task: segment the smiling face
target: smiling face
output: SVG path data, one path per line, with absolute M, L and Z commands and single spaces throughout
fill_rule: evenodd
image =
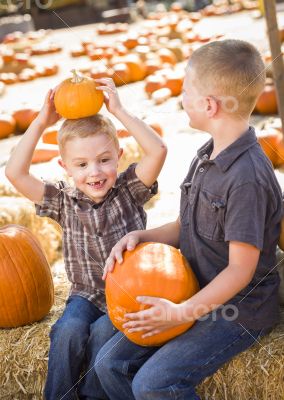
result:
M 87 196 L 95 202 L 99 203 L 104 200 L 108 192 L 116 182 L 118 162 L 123 150 L 117 148 L 113 140 L 106 134 L 98 134 L 93 136 L 88 136 L 84 138 L 73 138 L 65 143 L 63 159 L 61 164 L 66 170 L 69 176 L 73 178 L 76 188 L 83 192 Z

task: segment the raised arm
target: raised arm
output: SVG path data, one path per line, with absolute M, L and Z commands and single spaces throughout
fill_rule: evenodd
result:
M 45 128 L 46 128 L 56 122 L 59 118 L 58 114 L 56 114 L 53 101 L 53 92 L 51 89 L 46 96 L 44 104 L 39 114 L 27 130 L 12 153 L 5 168 L 5 172 L 6 176 L 16 189 L 27 198 L 36 203 L 40 203 L 43 197 L 44 189 L 44 185 L 42 181 L 31 175 L 29 171 L 34 150 Z
M 136 173 L 139 179 L 149 188 L 156 180 L 160 172 L 165 160 L 167 152 L 167 148 L 164 142 L 158 134 L 149 126 L 144 122 L 126 110 L 122 105 L 119 99 L 115 84 L 111 78 L 103 78 L 95 80 L 102 85 L 97 88 L 107 92 L 107 97 L 105 94 L 105 102 L 108 109 L 126 128 L 135 139 L 144 151 L 144 155 L 136 167 Z

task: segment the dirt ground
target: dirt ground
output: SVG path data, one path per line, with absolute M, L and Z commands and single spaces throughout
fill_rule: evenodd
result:
M 179 207 L 179 186 L 197 149 L 209 138 L 208 134 L 194 131 L 188 125 L 188 118 L 180 108 L 180 98 L 173 98 L 159 106 L 153 106 L 152 101 L 147 99 L 143 89 L 143 82 L 133 83 L 119 88 L 119 92 L 122 102 L 127 108 L 140 117 L 145 116 L 150 117 L 161 124 L 165 133 L 165 140 L 169 148 L 167 160 L 159 178 L 159 183 L 161 195 L 153 208 L 148 211 L 148 226 L 156 226 L 162 223 L 173 220 L 177 216 Z M 73 58 L 69 56 L 70 49 L 79 44 L 83 39 L 94 38 L 97 43 L 118 41 L 116 35 L 105 37 L 95 37 L 95 24 L 71 28 L 68 27 L 68 21 L 62 21 L 62 29 L 52 31 L 48 36 L 47 40 L 63 46 L 63 51 L 52 55 L 33 57 L 37 63 L 57 62 L 60 68 L 59 73 L 51 77 L 38 79 L 34 81 L 8 86 L 4 96 L 0 97 L 0 110 L 9 112 L 23 105 L 40 106 L 48 89 L 55 86 L 63 79 L 69 76 L 69 71 L 74 68 L 80 68 L 90 62 L 87 57 Z M 256 45 L 261 51 L 269 49 L 266 32 L 265 19 L 254 19 L 251 12 L 243 12 L 237 14 L 220 17 L 212 17 L 201 20 L 195 30 L 210 33 L 224 33 L 226 38 L 238 38 L 250 41 Z M 16 136 L 9 139 L 2 140 L 0 144 L 0 182 L 7 182 L 4 176 L 4 166 L 11 149 L 21 137 Z M 45 166 L 34 166 L 32 169 L 35 174 L 42 176 Z M 136 31 L 143 25 L 143 21 L 131 25 L 131 30 Z M 279 23 L 284 25 L 284 11 L 279 13 Z M 281 183 L 284 189 L 283 173 L 276 171 Z M 257 123 L 260 119 L 254 116 L 251 123 Z M 108 114 L 104 108 L 102 112 Z

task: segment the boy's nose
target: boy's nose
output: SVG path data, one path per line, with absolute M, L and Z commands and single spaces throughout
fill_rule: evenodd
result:
M 94 176 L 98 175 L 101 171 L 100 165 L 96 164 L 94 164 L 90 166 L 89 174 L 90 176 Z

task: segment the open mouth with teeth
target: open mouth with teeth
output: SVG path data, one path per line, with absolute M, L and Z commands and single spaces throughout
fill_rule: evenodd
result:
M 101 189 L 106 181 L 105 179 L 103 180 L 98 181 L 94 182 L 92 182 L 86 183 L 93 188 L 97 189 Z

